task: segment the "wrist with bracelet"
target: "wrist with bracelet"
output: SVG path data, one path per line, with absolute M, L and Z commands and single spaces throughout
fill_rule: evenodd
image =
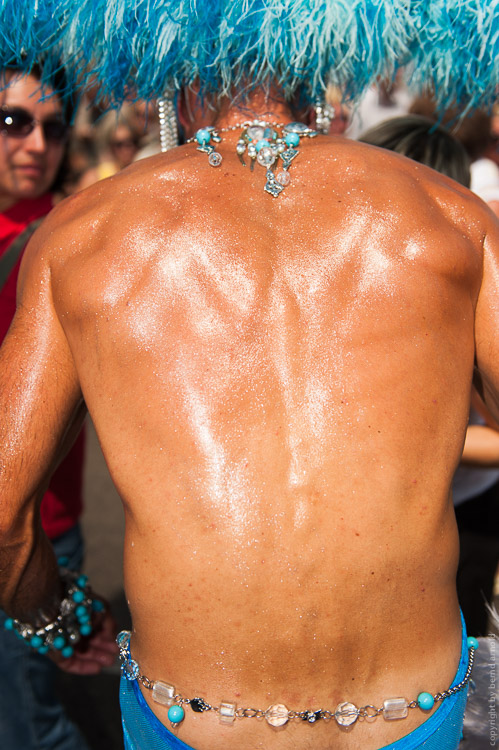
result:
M 95 613 L 102 612 L 105 608 L 104 603 L 94 595 L 89 586 L 87 576 L 69 570 L 63 566 L 59 568 L 61 587 L 61 597 L 56 616 L 47 618 L 41 610 L 37 618 L 37 624 L 26 623 L 14 618 L 6 618 L 4 628 L 13 632 L 37 652 L 41 654 L 47 654 L 50 650 L 59 653 L 65 658 L 70 658 L 74 652 L 74 648 L 82 638 L 90 636 L 93 630 L 92 617 Z

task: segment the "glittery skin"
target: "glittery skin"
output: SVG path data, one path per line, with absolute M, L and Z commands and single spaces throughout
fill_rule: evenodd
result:
M 495 222 L 470 193 L 433 172 L 394 155 L 334 138 L 304 143 L 293 166 L 291 184 L 277 200 L 262 192 L 262 170 L 246 171 L 237 160 L 234 135 L 219 146 L 224 162 L 216 171 L 192 145 L 139 164 L 61 205 L 45 233 L 46 251 L 34 249 L 25 274 L 28 304 L 37 301 L 33 273 L 49 264 L 55 312 L 68 343 L 77 377 L 126 512 L 125 566 L 126 588 L 134 623 L 133 653 L 148 676 L 172 682 L 182 693 L 247 705 L 334 706 L 342 700 L 378 704 L 388 697 L 443 689 L 454 677 L 460 646 L 459 618 L 454 583 L 458 544 L 448 487 L 464 441 L 473 364 L 475 309 L 479 298 L 480 360 L 491 394 L 499 384 L 497 360 L 497 268 L 487 255 L 488 280 L 481 291 L 484 236 L 497 243 Z M 202 750 L 305 747 L 328 748 L 375 748 L 399 738 L 423 720 L 415 711 L 403 723 L 358 724 L 354 736 L 323 722 L 312 730 L 289 726 L 284 734 L 256 721 L 238 722 L 229 731 L 218 727 L 216 717 L 190 714 L 178 732 L 184 741 Z M 37 373 L 51 356 L 46 346 L 34 363 Z M 160 706 L 151 707 L 166 722 Z

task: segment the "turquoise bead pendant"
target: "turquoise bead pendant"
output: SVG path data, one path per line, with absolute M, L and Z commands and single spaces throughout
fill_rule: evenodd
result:
M 171 723 L 172 728 L 176 728 L 177 725 L 182 722 L 185 716 L 185 712 L 182 706 L 176 705 L 172 705 L 168 711 L 168 718 Z

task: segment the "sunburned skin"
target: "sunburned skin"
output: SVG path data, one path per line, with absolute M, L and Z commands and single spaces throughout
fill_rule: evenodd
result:
M 193 144 L 140 163 L 60 205 L 32 243 L 23 271 L 21 306 L 15 331 L 32 360 L 30 400 L 57 391 L 30 429 L 43 434 L 74 407 L 81 390 L 126 511 L 125 588 L 134 624 L 132 652 L 146 676 L 172 683 L 185 697 L 201 696 L 216 706 L 223 700 L 262 709 L 279 702 L 294 710 L 333 708 L 341 701 L 382 706 L 384 699 L 446 690 L 456 673 L 462 636 L 455 588 L 458 542 L 449 486 L 463 446 L 475 352 L 474 325 L 479 337 L 478 357 L 491 394 L 499 382 L 496 331 L 499 315 L 492 293 L 497 266 L 485 261 L 492 282 L 482 283 L 484 241 L 497 248 L 497 224 L 487 208 L 457 184 L 402 157 L 333 137 L 304 142 L 290 172 L 293 182 L 277 200 L 264 192 L 265 170 L 242 168 L 235 153 L 236 135 L 230 134 L 218 148 L 224 163 L 214 170 Z M 215 713 L 195 714 L 189 709 L 176 735 L 197 750 L 375 749 L 404 736 L 428 717 L 417 708 L 401 721 L 358 722 L 347 732 L 334 722 L 290 723 L 281 731 L 253 718 L 222 727 Z M 166 712 L 144 688 L 144 696 L 159 719 L 169 726 Z M 32 412 L 20 396 L 9 409 Z M 36 333 L 25 333 L 36 305 Z M 59 379 L 53 383 L 54 362 L 59 362 Z M 22 356 L 12 342 L 9 357 Z

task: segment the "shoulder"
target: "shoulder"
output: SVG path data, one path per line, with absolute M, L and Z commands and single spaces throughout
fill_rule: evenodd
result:
M 47 246 L 54 258 L 60 255 L 65 257 L 91 248 L 95 245 L 104 242 L 111 236 L 119 235 L 138 222 L 146 224 L 153 221 L 160 206 L 163 218 L 168 215 L 168 203 L 166 199 L 171 197 L 178 182 L 175 178 L 175 159 L 163 154 L 159 159 L 155 157 L 136 163 L 119 173 L 94 183 L 60 202 L 52 211 L 36 235 L 36 246 Z
M 453 224 L 461 224 L 467 221 L 472 230 L 481 224 L 483 231 L 490 221 L 490 211 L 484 202 L 471 190 L 432 168 L 389 150 L 357 142 L 343 140 L 346 160 L 350 159 L 356 166 L 358 171 L 372 187 L 373 200 L 403 205 L 410 203 L 415 211 L 438 211 Z

